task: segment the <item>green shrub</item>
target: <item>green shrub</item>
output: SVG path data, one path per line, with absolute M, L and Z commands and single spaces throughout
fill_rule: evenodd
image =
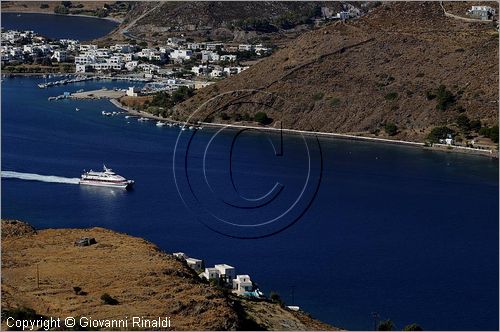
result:
M 439 141 L 439 139 L 443 139 L 447 137 L 449 135 L 453 135 L 455 134 L 454 130 L 451 129 L 445 126 L 441 126 L 443 127 L 436 127 L 431 130 L 431 133 L 429 133 L 428 138 L 430 142 L 434 143 Z
M 457 117 L 456 122 L 458 126 L 462 132 L 466 132 L 470 130 L 470 122 L 469 118 L 465 115 L 462 114 Z
M 81 287 L 76 286 L 72 288 L 74 289 L 73 290 L 76 295 L 79 295 L 82 290 Z
M 69 9 L 66 7 L 62 5 L 59 5 L 54 8 L 54 13 L 58 14 L 62 14 L 64 15 L 69 14 Z
M 323 99 L 324 95 L 325 94 L 321 92 L 317 92 L 319 93 L 315 93 L 313 96 L 313 99 L 316 101 L 318 101 L 322 99 Z
M 398 96 L 399 95 L 395 92 L 391 92 L 387 94 L 383 97 L 387 100 L 395 100 Z
M 275 303 L 280 303 L 278 304 L 282 305 L 284 304 L 280 296 L 277 292 L 271 291 L 269 297 L 271 301 Z
M 392 331 L 394 327 L 392 320 L 388 319 L 386 320 L 384 320 L 379 323 L 377 329 L 379 331 Z
M 118 300 L 115 299 L 111 297 L 108 293 L 105 293 L 101 295 L 101 300 L 106 304 L 111 305 L 115 305 L 119 304 Z
M 273 121 L 267 116 L 268 115 L 264 112 L 257 112 L 254 117 L 254 120 L 260 124 L 264 124 L 262 125 L 268 124 Z
M 335 97 L 335 98 L 330 99 L 330 105 L 331 107 L 335 107 L 339 105 L 340 103 L 340 99 Z
M 398 132 L 398 127 L 393 123 L 386 123 L 384 127 L 385 132 L 390 136 L 393 136 L 397 134 Z
M 492 127 L 484 127 L 479 130 L 479 134 L 491 139 L 493 142 L 498 143 L 499 139 L 499 129 L 498 125 L 496 125 Z
M 415 323 L 407 325 L 403 328 L 403 331 L 423 331 L 422 327 Z
M 449 90 L 448 91 L 444 85 L 440 85 L 438 89 L 437 90 L 436 96 L 437 102 L 436 109 L 441 110 L 446 110 L 450 106 L 455 103 L 455 97 Z

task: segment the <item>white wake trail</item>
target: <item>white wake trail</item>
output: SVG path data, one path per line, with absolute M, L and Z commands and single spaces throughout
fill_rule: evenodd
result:
M 32 181 L 37 181 L 53 183 L 75 184 L 79 184 L 79 178 L 70 178 L 55 176 L 48 175 L 44 175 L 29 173 L 24 173 L 12 171 L 1 171 L 1 177 L 4 178 L 18 179 Z

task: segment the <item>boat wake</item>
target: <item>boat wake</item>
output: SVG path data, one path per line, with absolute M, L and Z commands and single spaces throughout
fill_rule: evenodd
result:
M 14 179 L 18 179 L 32 181 L 37 181 L 53 183 L 75 184 L 79 184 L 80 178 L 70 178 L 62 177 L 58 176 L 44 175 L 29 173 L 24 173 L 12 171 L 1 171 L 1 177 L 3 178 Z

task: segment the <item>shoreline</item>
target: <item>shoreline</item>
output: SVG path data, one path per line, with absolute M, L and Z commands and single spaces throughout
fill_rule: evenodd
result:
M 428 146 L 424 143 L 419 142 L 370 137 L 356 135 L 324 132 L 318 132 L 284 128 L 279 128 L 259 126 L 253 126 L 238 124 L 231 124 L 198 122 L 198 124 L 208 127 L 219 128 L 224 127 L 273 131 L 281 131 L 291 134 L 298 134 L 312 136 L 335 138 L 346 140 L 361 141 L 377 143 L 381 143 L 426 149 L 426 150 L 462 154 L 473 155 L 495 159 L 499 159 L 498 153 L 493 150 L 487 150 L 456 146 L 449 146 L 442 144 L 435 144 Z M 185 121 L 178 121 L 153 115 L 149 113 L 135 110 L 129 107 L 122 105 L 117 99 L 109 99 L 114 106 L 131 114 L 157 120 L 183 124 L 188 123 Z
M 111 17 L 100 17 L 88 15 L 78 14 L 62 14 L 46 12 L 28 11 L 8 10 L 10 9 L 4 10 L 3 8 L 2 13 L 21 14 L 33 14 L 54 15 L 59 16 L 76 17 L 80 17 L 98 19 L 106 20 L 111 21 L 119 25 L 124 21 L 119 19 Z

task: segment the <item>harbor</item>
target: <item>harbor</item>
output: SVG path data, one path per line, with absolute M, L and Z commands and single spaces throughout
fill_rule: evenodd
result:
M 55 81 L 47 82 L 38 84 L 37 86 L 42 89 L 63 85 L 78 83 L 95 80 L 126 81 L 132 82 L 136 82 L 145 83 L 153 81 L 147 78 L 126 76 L 96 75 L 78 75 L 73 78 L 68 78 Z M 45 78 L 48 77 L 44 74 Z

